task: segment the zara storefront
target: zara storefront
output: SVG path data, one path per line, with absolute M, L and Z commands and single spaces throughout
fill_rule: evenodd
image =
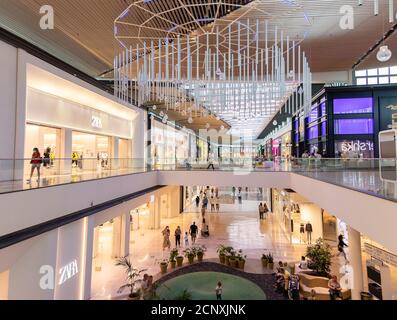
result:
M 71 170 L 88 170 L 95 169 L 99 166 L 103 169 L 117 169 L 129 166 L 136 149 L 133 143 L 140 143 L 132 138 L 137 131 L 135 127 L 141 125 L 137 122 L 139 118 L 139 111 L 123 105 L 109 98 L 96 94 L 45 70 L 29 64 L 27 68 L 25 128 L 24 151 L 24 159 L 30 159 L 33 148 L 37 147 L 42 156 L 47 149 L 51 157 L 50 168 L 57 173 L 67 173 Z M 29 165 L 25 160 L 25 175 Z

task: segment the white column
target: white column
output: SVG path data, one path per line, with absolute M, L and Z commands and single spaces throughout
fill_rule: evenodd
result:
M 73 132 L 72 129 L 67 129 L 63 128 L 62 130 L 61 128 L 61 147 L 60 158 L 63 160 L 60 160 L 60 169 L 61 173 L 66 174 L 70 174 L 71 172 L 71 165 L 72 145 Z
M 168 199 L 168 204 L 170 207 L 169 214 L 169 218 L 173 218 L 179 216 L 180 212 L 180 187 L 178 186 L 172 186 L 174 187 L 170 187 L 170 189 Z
M 94 222 L 95 220 L 93 216 L 88 216 L 87 229 L 86 251 L 85 262 L 85 273 L 84 278 L 83 299 L 88 301 L 91 297 L 92 269 L 93 271 L 93 257 L 97 254 L 98 248 L 98 230 L 95 226 Z
M 117 217 L 113 219 L 112 244 L 112 252 L 111 257 L 113 258 L 117 258 L 121 257 L 121 235 L 122 231 L 121 229 L 122 225 L 122 221 L 121 217 Z
M 129 243 L 130 245 L 130 213 L 128 210 L 121 218 L 121 256 L 125 257 L 129 255 L 130 253 L 130 248 Z
M 27 91 L 27 68 L 25 56 L 26 54 L 22 49 L 18 49 L 17 76 L 17 87 L 16 106 L 15 129 L 15 140 L 14 159 L 23 159 L 24 157 L 25 138 L 26 122 Z M 24 161 L 16 161 L 14 167 L 14 179 L 19 180 L 23 179 L 24 175 Z
M 349 226 L 348 229 L 349 261 L 352 268 L 353 275 L 352 276 L 352 281 L 351 285 L 352 297 L 353 300 L 360 300 L 360 293 L 364 290 L 363 273 L 362 259 L 361 246 L 361 237 L 360 232 L 354 229 Z
M 391 276 L 390 268 L 388 266 L 384 265 L 380 266 L 380 270 L 382 286 L 382 300 L 395 300 L 395 298 L 393 294 L 393 282 Z
M 134 164 L 135 163 L 139 165 L 136 166 L 143 166 L 144 164 L 145 154 L 146 140 L 145 136 L 147 123 L 147 112 L 141 110 L 133 122 L 133 134 L 131 150 L 131 158 L 135 160 Z
M 121 140 L 117 137 L 113 137 L 112 140 L 112 152 L 111 156 L 112 160 L 111 167 L 113 169 L 118 169 L 119 167 L 119 140 Z
M 156 196 L 155 207 L 155 214 L 154 225 L 154 229 L 160 229 L 161 225 L 161 198 L 160 196 Z
M 1 116 L 0 119 L 0 145 L 2 146 L 0 149 L 0 159 L 9 159 L 14 159 L 15 139 L 16 111 L 16 102 L 17 90 L 16 86 L 17 80 L 17 49 L 5 43 L 0 41 L 0 68 L 2 71 L 2 77 L 0 77 Z M 0 163 L 0 181 L 8 181 L 14 179 L 14 160 L 7 161 L 3 160 Z

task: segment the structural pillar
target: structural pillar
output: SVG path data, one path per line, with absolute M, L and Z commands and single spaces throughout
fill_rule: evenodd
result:
M 111 164 L 111 168 L 112 170 L 116 170 L 119 169 L 119 140 L 121 140 L 117 137 L 113 137 L 112 145 Z
M 130 252 L 129 248 L 130 240 L 130 213 L 129 211 L 122 215 L 121 220 L 121 256 L 126 257 L 124 256 L 129 256 Z
M 113 219 L 113 228 L 112 235 L 113 233 L 112 242 L 112 253 L 111 257 L 115 259 L 121 257 L 122 253 L 121 252 L 121 244 L 122 226 L 122 219 L 120 216 Z
M 363 271 L 362 261 L 361 244 L 361 237 L 360 232 L 354 229 L 349 226 L 348 229 L 349 254 L 349 261 L 352 268 L 353 275 L 351 279 L 352 281 L 351 287 L 352 295 L 352 300 L 360 300 L 361 298 L 360 293 L 364 290 Z
M 67 129 L 63 128 L 62 130 L 61 128 L 61 151 L 60 156 L 62 160 L 60 160 L 59 169 L 60 167 L 60 172 L 64 174 L 71 174 L 72 162 L 71 158 L 72 152 L 72 143 L 73 133 L 72 129 Z

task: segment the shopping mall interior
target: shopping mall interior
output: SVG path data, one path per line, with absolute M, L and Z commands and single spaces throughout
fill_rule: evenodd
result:
M 397 53 L 397 1 L 313 0 L 99 0 L 95 1 L 75 0 L 1 0 L 0 5 L 0 215 L 0 300 L 323 300 L 397 300 Z

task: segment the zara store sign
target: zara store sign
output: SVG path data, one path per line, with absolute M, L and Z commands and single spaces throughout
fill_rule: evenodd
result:
M 102 129 L 103 127 L 102 123 L 102 119 L 100 117 L 96 116 L 92 116 L 91 121 L 91 125 L 93 128 Z
M 342 151 L 345 152 L 355 152 L 372 151 L 374 150 L 374 146 L 373 142 L 369 141 L 364 142 L 360 141 L 344 141 L 341 145 Z

